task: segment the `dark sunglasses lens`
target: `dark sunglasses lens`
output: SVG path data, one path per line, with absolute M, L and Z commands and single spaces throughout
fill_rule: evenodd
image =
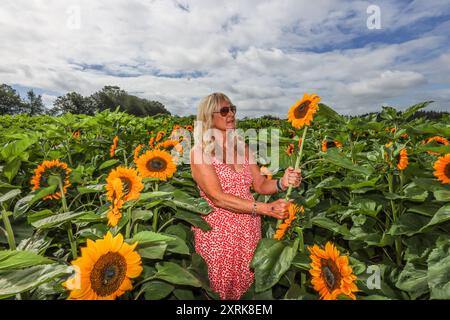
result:
M 223 117 L 227 116 L 230 110 L 230 108 L 228 107 L 224 107 L 220 109 L 220 112 L 221 116 L 225 116 Z
M 235 105 L 231 105 L 231 110 L 235 115 L 236 113 L 236 106 Z

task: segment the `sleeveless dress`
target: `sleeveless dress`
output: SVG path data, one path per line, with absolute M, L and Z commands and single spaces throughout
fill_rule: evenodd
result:
M 254 279 L 254 275 L 250 268 L 250 263 L 257 245 L 261 237 L 261 218 L 258 214 L 255 218 L 250 214 L 235 213 L 215 206 L 200 188 L 200 194 L 214 210 L 209 214 L 202 217 L 213 229 L 204 233 L 200 228 L 192 227 L 194 235 L 196 252 L 203 257 L 207 264 L 211 289 L 219 293 L 220 299 L 231 300 L 237 300 L 248 290 Z M 240 172 L 236 172 L 228 165 L 219 161 L 213 156 L 212 164 L 218 177 L 223 192 L 245 199 L 255 200 L 249 189 L 253 180 L 247 158 Z

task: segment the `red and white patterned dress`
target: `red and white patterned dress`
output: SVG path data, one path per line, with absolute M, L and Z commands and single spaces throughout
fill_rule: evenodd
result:
M 250 263 L 257 245 L 261 237 L 261 216 L 254 217 L 250 214 L 235 213 L 215 206 L 200 188 L 200 194 L 215 211 L 203 217 L 213 229 L 205 232 L 196 227 L 192 227 L 195 239 L 195 251 L 202 256 L 208 265 L 208 272 L 211 288 L 219 293 L 220 299 L 237 300 L 249 289 L 254 279 L 254 275 L 250 268 Z M 247 157 L 241 172 L 236 172 L 228 165 L 219 161 L 213 156 L 212 164 L 218 177 L 223 192 L 245 199 L 254 200 L 253 196 L 249 190 L 253 180 Z

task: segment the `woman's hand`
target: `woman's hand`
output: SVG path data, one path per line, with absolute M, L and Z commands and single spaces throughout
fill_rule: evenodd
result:
M 288 218 L 289 214 L 288 207 L 289 209 L 289 203 L 293 201 L 294 200 L 291 200 L 287 201 L 283 199 L 279 199 L 270 203 L 265 203 L 261 213 L 265 215 L 273 217 L 277 219 L 284 219 Z
M 296 188 L 300 186 L 302 178 L 301 173 L 301 169 L 294 170 L 294 168 L 290 167 L 288 168 L 287 168 L 281 180 L 282 188 L 286 189 L 291 185 Z

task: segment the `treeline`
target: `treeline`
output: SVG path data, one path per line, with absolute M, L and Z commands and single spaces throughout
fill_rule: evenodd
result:
M 27 92 L 27 99 L 22 99 L 15 89 L 3 83 L 0 87 L 0 115 L 4 115 L 27 114 L 31 116 L 45 114 L 55 116 L 61 115 L 67 113 L 93 115 L 98 112 L 106 110 L 115 110 L 118 106 L 120 111 L 128 113 L 137 116 L 150 116 L 160 114 L 171 114 L 162 103 L 141 98 L 130 94 L 116 86 L 106 86 L 101 90 L 89 96 L 83 96 L 76 92 L 71 92 L 57 98 L 54 102 L 52 108 L 46 108 L 43 103 L 41 95 L 37 95 L 31 90 Z

